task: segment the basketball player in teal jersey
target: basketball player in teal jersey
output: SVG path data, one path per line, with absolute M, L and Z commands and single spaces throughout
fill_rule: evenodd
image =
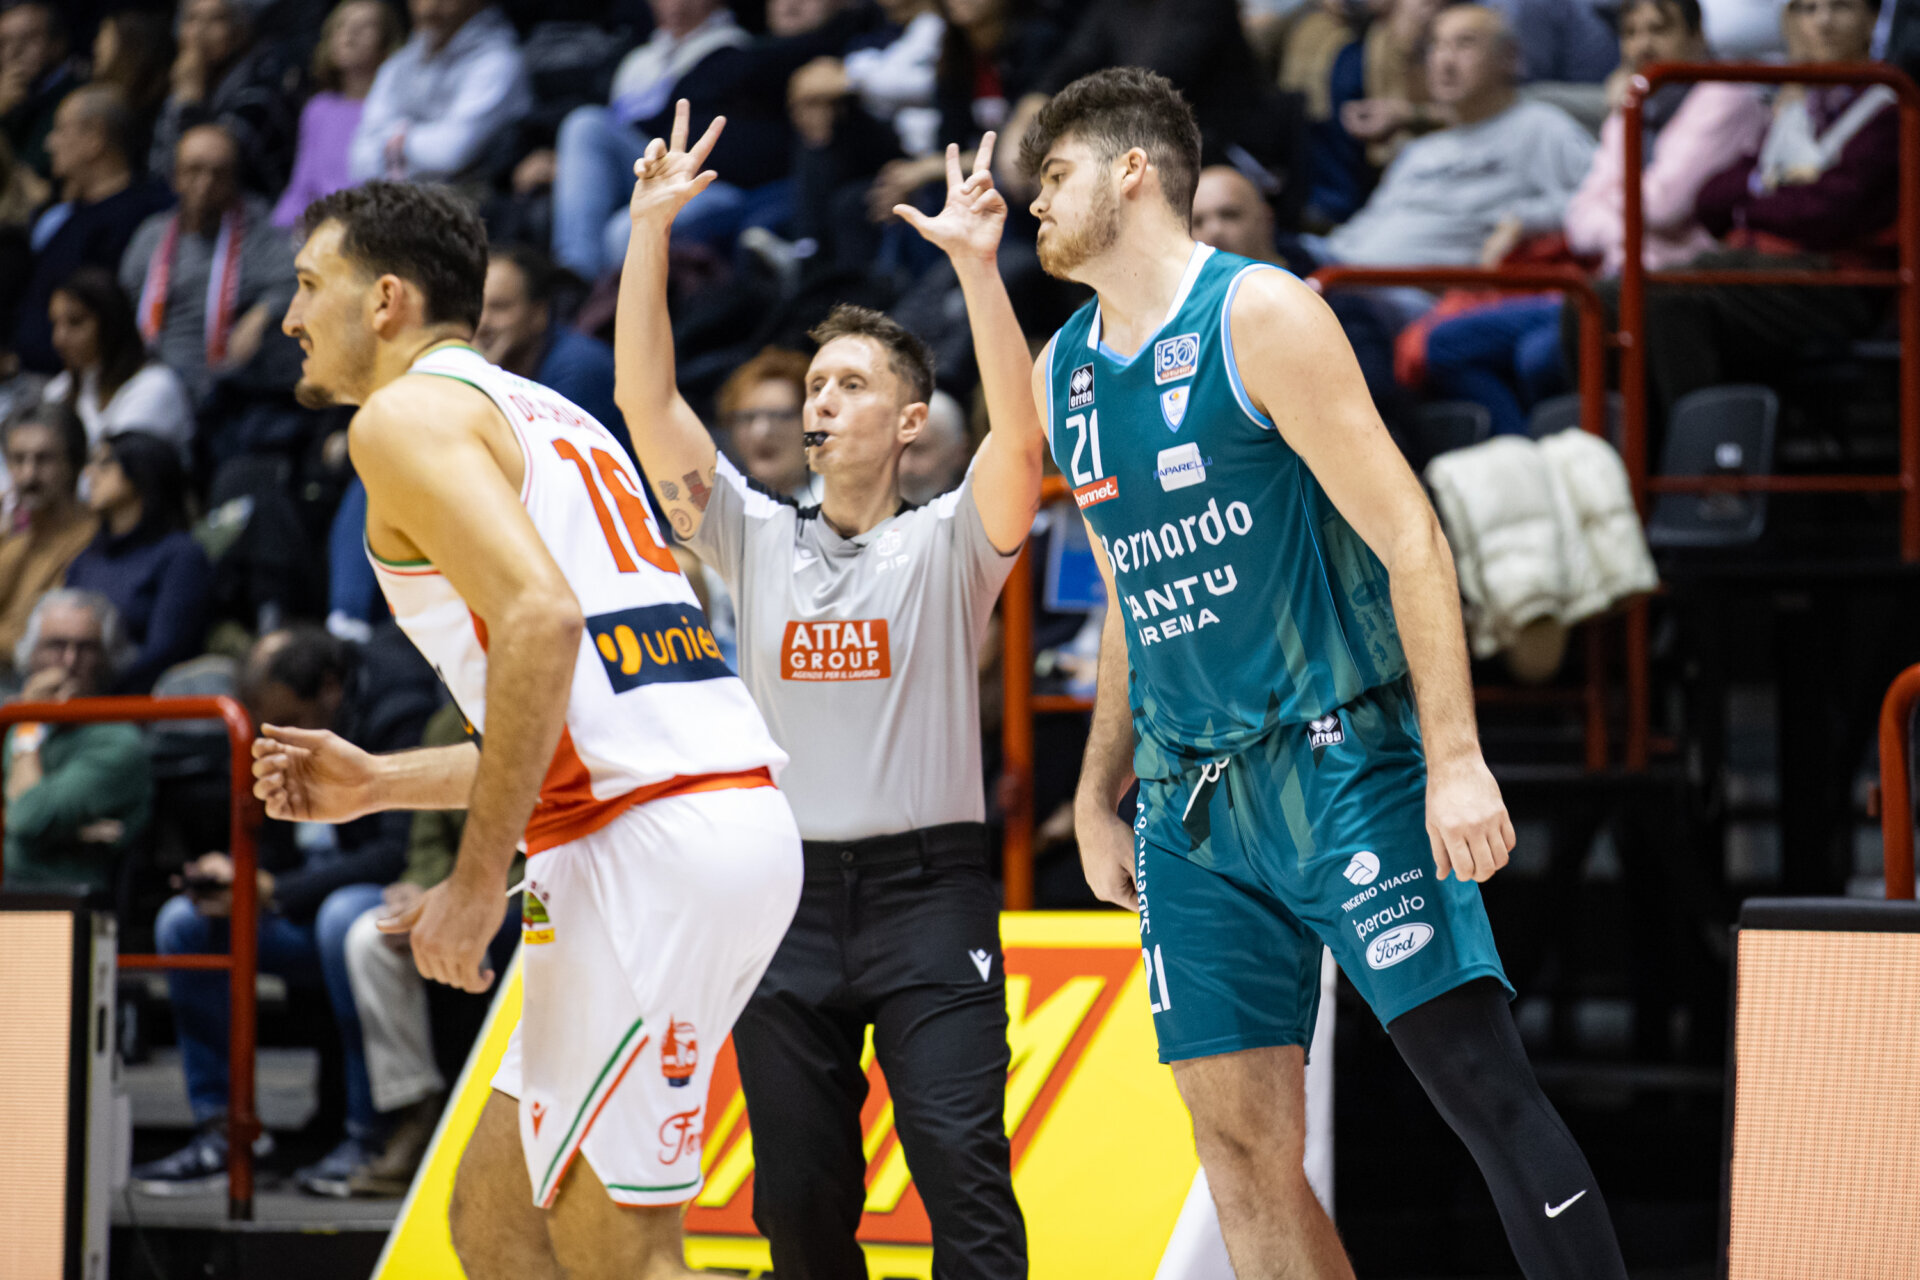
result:
M 1511 998 L 1477 886 L 1506 863 L 1514 831 L 1478 744 L 1458 596 L 1449 550 L 1426 497 L 1382 426 L 1339 325 L 1314 293 L 1287 272 L 1196 244 L 1187 233 L 1201 144 L 1190 108 L 1164 78 L 1132 67 L 1090 74 L 1051 99 L 1024 140 L 1021 162 L 1036 181 L 1041 265 L 1098 292 L 1050 341 L 1033 378 L 1054 457 L 1095 537 L 1109 593 L 1096 711 L 1075 811 L 1086 876 L 1100 897 L 1138 910 L 1160 1057 L 1174 1066 L 1238 1278 L 1352 1277 L 1340 1240 L 1302 1175 L 1304 1050 L 1314 1023 L 1323 942 L 1369 1002 L 1430 1097 L 1479 1162 L 1528 1280 L 1626 1277 L 1606 1207 L 1584 1157 L 1534 1079 L 1505 1003 Z M 1133 832 L 1114 812 L 1131 769 L 1141 782 Z

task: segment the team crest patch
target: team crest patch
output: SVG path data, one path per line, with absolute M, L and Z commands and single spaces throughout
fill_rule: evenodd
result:
M 1323 718 L 1310 720 L 1308 726 L 1310 749 L 1317 750 L 1344 743 L 1344 729 L 1338 713 L 1333 713 Z
M 1094 403 L 1094 369 L 1090 363 L 1075 368 L 1070 375 L 1068 387 L 1068 410 L 1077 410 L 1087 408 Z
M 670 1087 L 685 1087 L 695 1074 L 699 1061 L 695 1026 L 691 1022 L 671 1019 L 661 1043 L 661 1067 L 663 1076 Z
M 1183 422 L 1188 403 L 1191 388 L 1189 384 L 1167 389 L 1161 393 L 1160 400 L 1165 422 L 1170 431 L 1178 431 Z
M 1160 384 L 1193 377 L 1198 369 L 1200 342 L 1198 333 L 1189 333 L 1156 341 L 1154 352 L 1155 382 Z
M 522 893 L 522 908 L 523 942 L 528 945 L 538 945 L 551 943 L 555 936 L 553 926 L 546 904 L 530 884 Z

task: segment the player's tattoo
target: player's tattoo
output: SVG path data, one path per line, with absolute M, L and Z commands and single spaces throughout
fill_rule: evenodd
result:
M 700 475 L 697 471 L 691 471 L 682 476 L 688 491 L 688 498 L 703 514 L 710 501 L 712 491 L 709 484 Z
M 660 488 L 663 500 L 668 502 L 677 501 L 680 495 L 678 487 L 672 481 L 661 481 Z
M 677 535 L 683 539 L 691 538 L 695 531 L 695 523 L 691 515 L 683 508 L 677 508 L 669 511 L 669 519 Z

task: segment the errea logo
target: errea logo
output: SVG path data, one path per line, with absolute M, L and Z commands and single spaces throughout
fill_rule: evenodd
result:
M 1092 405 L 1094 401 L 1094 369 L 1090 363 L 1075 368 L 1070 375 L 1068 386 L 1068 410 L 1080 410 Z
M 1375 880 L 1380 870 L 1379 858 L 1370 851 L 1361 851 L 1354 855 L 1342 872 L 1343 876 L 1356 886 L 1364 886 Z
M 1310 720 L 1308 724 L 1310 750 L 1318 750 L 1328 747 L 1342 744 L 1344 740 L 1344 729 L 1337 712 L 1322 718 Z

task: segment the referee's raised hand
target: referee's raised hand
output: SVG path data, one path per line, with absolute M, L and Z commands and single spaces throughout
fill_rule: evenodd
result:
M 1005 199 L 994 187 L 991 164 L 996 135 L 990 131 L 984 135 L 971 174 L 963 175 L 958 146 L 950 143 L 946 151 L 947 198 L 942 209 L 932 217 L 905 203 L 893 206 L 892 212 L 910 225 L 926 239 L 953 257 L 971 256 L 994 261 L 1008 209 Z
M 630 215 L 636 226 L 647 224 L 669 224 L 681 208 L 718 178 L 716 171 L 702 169 L 725 125 L 725 117 L 715 117 L 698 141 L 688 147 L 690 107 L 687 99 L 680 99 L 677 104 L 669 141 L 654 138 L 634 167 L 636 180 L 630 203 Z

